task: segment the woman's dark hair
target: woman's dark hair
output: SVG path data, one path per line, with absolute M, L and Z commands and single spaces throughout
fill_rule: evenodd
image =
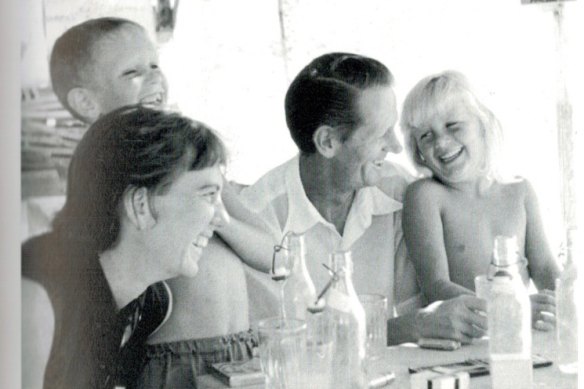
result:
M 285 103 L 286 121 L 292 137 L 302 153 L 315 153 L 316 149 L 313 140 L 313 136 L 317 128 L 321 125 L 328 125 L 339 128 L 342 132 L 344 140 L 348 139 L 352 131 L 361 124 L 361 118 L 356 104 L 359 94 L 368 88 L 385 85 L 391 86 L 393 82 L 393 76 L 387 67 L 377 60 L 356 54 L 344 53 L 329 53 L 316 58 L 301 71 L 292 82 L 286 94 Z
M 114 111 L 102 117 L 89 128 L 77 147 L 69 168 L 66 203 L 53 224 L 54 230 L 70 244 L 80 244 L 95 250 L 99 253 L 113 246 L 117 241 L 120 228 L 120 206 L 125 191 L 130 188 L 146 188 L 149 192 L 160 193 L 168 189 L 177 175 L 185 171 L 200 169 L 226 163 L 226 150 L 220 138 L 207 126 L 175 113 L 160 111 L 138 106 L 127 106 Z

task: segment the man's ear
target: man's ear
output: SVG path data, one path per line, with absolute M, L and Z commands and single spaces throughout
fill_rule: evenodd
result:
M 85 88 L 76 87 L 70 90 L 67 95 L 67 101 L 70 107 L 89 122 L 94 122 L 101 114 L 101 108 L 91 92 Z
M 124 193 L 123 199 L 124 211 L 131 223 L 139 230 L 145 230 L 151 228 L 157 223 L 150 207 L 149 196 L 148 190 L 143 187 L 129 187 Z
M 326 125 L 320 125 L 316 130 L 313 135 L 313 141 L 317 150 L 320 154 L 326 158 L 331 158 L 335 156 L 342 143 L 340 136 L 337 130 L 333 127 Z

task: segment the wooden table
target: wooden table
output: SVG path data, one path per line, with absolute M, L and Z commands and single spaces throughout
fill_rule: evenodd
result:
M 384 357 L 371 363 L 369 370 L 379 373 L 390 371 L 396 372 L 396 380 L 386 388 L 410 388 L 408 367 L 413 367 L 440 364 L 440 363 L 457 362 L 472 358 L 488 358 L 488 339 L 480 339 L 455 351 L 440 351 L 421 349 L 413 344 L 404 344 L 387 348 Z M 541 389 L 547 388 L 554 389 L 570 389 L 578 387 L 578 376 L 562 374 L 555 363 L 557 346 L 554 332 L 547 332 L 533 331 L 533 352 L 541 355 L 555 362 L 552 366 L 534 369 L 533 373 L 534 381 L 534 388 Z M 197 382 L 200 388 L 214 389 L 227 387 L 211 375 L 199 376 Z M 490 375 L 471 378 L 471 389 L 491 388 Z M 246 386 L 245 389 L 264 389 L 263 385 Z

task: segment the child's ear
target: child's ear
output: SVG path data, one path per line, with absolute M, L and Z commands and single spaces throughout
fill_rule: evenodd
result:
M 321 125 L 316 130 L 313 135 L 313 141 L 317 150 L 320 154 L 326 158 L 331 158 L 335 156 L 339 149 L 342 143 L 339 132 L 333 127 L 326 125 Z
M 76 87 L 70 90 L 67 95 L 67 101 L 70 107 L 89 122 L 94 122 L 101 114 L 101 108 L 91 92 L 85 88 Z
M 145 230 L 151 228 L 157 223 L 150 207 L 149 196 L 148 190 L 143 187 L 130 187 L 124 192 L 123 199 L 124 212 L 132 224 L 139 230 Z

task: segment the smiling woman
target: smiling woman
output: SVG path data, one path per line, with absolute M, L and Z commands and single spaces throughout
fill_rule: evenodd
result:
M 69 173 L 66 203 L 53 224 L 53 231 L 31 239 L 22 246 L 22 276 L 40 283 L 47 292 L 55 315 L 55 331 L 44 381 L 44 388 L 109 387 L 128 384 L 135 376 L 142 360 L 146 338 L 167 319 L 172 302 L 169 288 L 160 281 L 181 275 L 193 276 L 197 273 L 199 257 L 214 229 L 229 221 L 220 197 L 223 183 L 221 168 L 227 156 L 221 140 L 206 126 L 177 114 L 154 110 L 139 106 L 128 106 L 104 116 L 92 125 L 79 144 L 73 157 Z

